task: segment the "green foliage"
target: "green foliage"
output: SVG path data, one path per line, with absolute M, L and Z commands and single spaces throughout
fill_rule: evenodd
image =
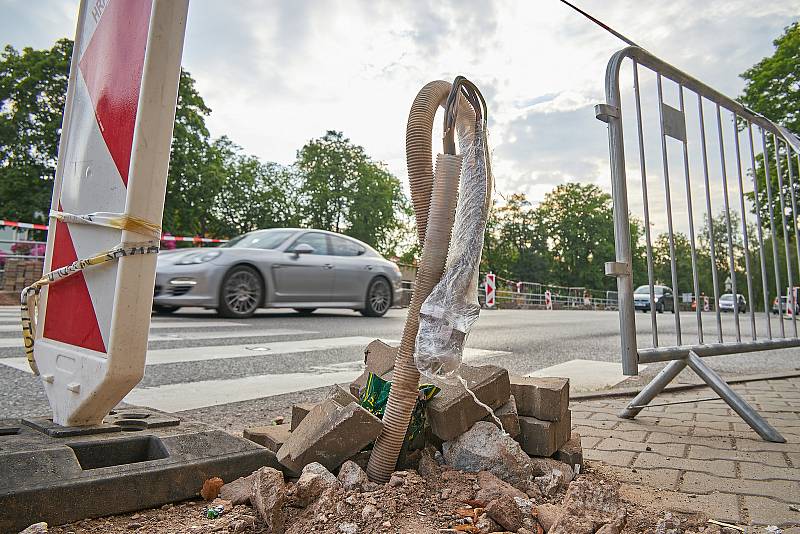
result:
M 403 193 L 399 180 L 388 171 L 383 164 L 372 161 L 366 154 L 363 147 L 355 145 L 340 132 L 329 131 L 321 138 L 313 139 L 298 151 L 295 166 L 299 174 L 298 203 L 303 216 L 303 222 L 310 227 L 344 233 L 361 240 L 385 253 L 391 253 L 393 242 L 391 236 L 401 228 L 400 214 L 408 211 L 408 203 Z
M 7 45 L 0 55 L 0 218 L 45 223 L 49 211 L 52 187 L 55 175 L 58 146 L 72 51 L 72 41 L 62 38 L 49 50 L 37 50 L 27 47 L 20 52 Z

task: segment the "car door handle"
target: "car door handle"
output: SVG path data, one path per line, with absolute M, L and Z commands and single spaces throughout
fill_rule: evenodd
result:
M 373 266 L 372 265 L 368 265 L 364 268 L 367 270 L 373 270 Z
M 329 270 L 334 268 L 335 267 L 331 264 L 325 264 L 322 266 L 326 269 L 330 269 Z

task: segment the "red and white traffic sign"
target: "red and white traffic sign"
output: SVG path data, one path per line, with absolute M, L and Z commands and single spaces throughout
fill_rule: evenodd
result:
M 547 310 L 551 310 L 553 309 L 552 302 L 552 297 L 551 292 L 550 290 L 546 290 L 544 294 L 545 302 L 545 306 Z
M 708 296 L 704 296 L 703 299 L 703 311 L 710 311 L 710 305 Z
M 485 280 L 485 285 L 486 307 L 494 307 L 496 302 L 496 275 L 492 273 L 487 273 Z
M 162 216 L 188 0 L 83 0 L 80 7 L 51 210 L 80 215 L 102 212 L 136 218 L 160 227 Z M 63 425 L 97 424 L 139 381 L 143 375 L 156 260 L 155 254 L 124 257 L 73 275 L 43 289 L 40 302 L 35 347 L 36 362 L 57 423 Z M 152 241 L 149 237 L 131 230 L 56 220 L 50 226 L 44 270 L 51 271 L 120 246 Z

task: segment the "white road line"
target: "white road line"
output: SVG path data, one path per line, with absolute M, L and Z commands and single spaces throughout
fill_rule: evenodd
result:
M 157 341 L 204 341 L 220 339 L 228 339 L 244 337 L 270 337 L 286 335 L 309 335 L 318 334 L 318 331 L 283 329 L 270 329 L 268 330 L 255 330 L 203 333 L 190 333 L 186 332 L 163 334 L 155 334 L 151 332 L 148 339 L 150 342 Z M 17 337 L 0 338 L 0 348 L 5 348 L 16 347 L 23 348 L 21 335 Z
M 329 386 L 334 384 L 351 382 L 361 373 L 364 363 L 360 360 L 356 360 L 312 368 L 308 373 L 271 374 L 231 379 L 212 380 L 136 388 L 125 397 L 124 402 L 171 412 L 189 410 L 291 393 L 308 389 Z M 508 353 L 508 352 L 466 348 L 464 356 L 465 361 Z
M 570 379 L 570 390 L 574 392 L 585 391 L 592 391 L 611 387 L 629 378 L 622 374 L 621 363 L 596 361 L 581 359 L 574 359 L 525 375 L 531 377 L 564 377 Z M 639 365 L 639 371 L 643 370 L 647 365 Z
M 251 327 L 253 323 L 244 323 L 224 321 L 152 321 L 150 326 L 151 330 L 171 328 L 217 328 L 240 327 Z M 21 327 L 19 321 L 13 321 L 12 324 L 2 324 L 5 322 L 0 320 L 0 332 L 10 332 L 20 330 L 21 332 Z

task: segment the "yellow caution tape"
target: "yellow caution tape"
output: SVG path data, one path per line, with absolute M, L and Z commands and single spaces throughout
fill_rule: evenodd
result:
M 91 257 L 77 260 L 71 264 L 49 272 L 33 283 L 22 290 L 20 303 L 22 330 L 26 357 L 34 375 L 38 375 L 39 371 L 35 361 L 34 352 L 34 342 L 36 330 L 35 320 L 39 294 L 42 288 L 71 276 L 91 266 L 99 265 L 122 257 L 158 253 L 160 248 L 157 243 L 149 242 L 137 244 L 121 244 L 114 248 Z
M 78 215 L 59 211 L 51 210 L 50 217 L 66 223 L 81 224 L 87 224 L 110 227 L 130 231 L 145 236 L 156 239 L 160 238 L 162 230 L 160 226 L 141 218 L 124 214 L 104 212 L 98 212 L 82 215 Z

